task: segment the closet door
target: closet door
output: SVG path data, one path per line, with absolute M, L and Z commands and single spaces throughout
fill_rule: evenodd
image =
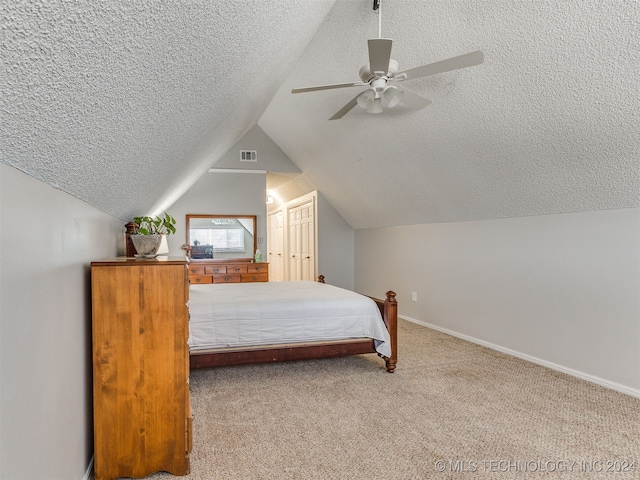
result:
M 304 280 L 315 281 L 315 232 L 314 209 L 313 202 L 309 202 L 301 207 L 300 231 L 301 279 Z
M 301 205 L 295 206 L 288 209 L 288 253 L 287 257 L 288 265 L 288 280 L 292 281 L 299 280 L 305 280 L 314 281 L 316 276 L 315 269 L 315 231 L 314 202 L 312 200 Z
M 297 281 L 302 279 L 301 260 L 302 257 L 301 252 L 301 207 L 293 207 L 288 210 L 288 260 L 287 265 L 288 281 Z
M 268 255 L 269 269 L 269 281 L 284 281 L 284 215 L 282 211 L 269 215 Z

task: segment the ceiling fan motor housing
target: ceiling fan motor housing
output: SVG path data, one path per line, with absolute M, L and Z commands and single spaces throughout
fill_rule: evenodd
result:
M 381 78 L 380 75 L 376 76 L 374 72 L 371 72 L 369 64 L 364 64 L 361 68 L 359 72 L 359 76 L 363 83 L 369 83 L 373 80 L 377 78 Z M 388 78 L 393 78 L 398 69 L 398 63 L 395 59 L 390 59 L 389 64 L 388 71 L 382 75 Z

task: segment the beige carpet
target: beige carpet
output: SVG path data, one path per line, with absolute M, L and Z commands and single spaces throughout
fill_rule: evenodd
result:
M 640 400 L 408 322 L 400 321 L 398 370 L 391 375 L 375 355 L 279 364 L 245 366 L 191 371 L 191 382 L 194 423 L 194 442 L 189 479 L 489 479 L 640 478 Z M 161 472 L 150 477 L 154 479 L 176 478 Z

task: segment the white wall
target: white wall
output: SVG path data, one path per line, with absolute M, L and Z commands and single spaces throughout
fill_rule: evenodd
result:
M 355 289 L 376 296 L 389 289 L 396 291 L 401 315 L 516 354 L 640 397 L 640 209 L 625 209 L 580 213 L 455 223 L 429 224 L 388 228 L 355 230 Z M 411 302 L 411 292 L 417 292 L 418 302 Z
M 266 173 L 222 173 L 205 173 L 186 193 L 166 210 L 177 220 L 177 229 L 176 234 L 168 236 L 169 255 L 185 255 L 180 247 L 186 240 L 186 214 L 212 214 L 257 215 L 257 236 L 262 239 L 262 243 L 258 243 L 258 248 L 264 253 L 267 247 L 266 238 L 267 231 L 266 210 Z
M 325 275 L 327 283 L 351 290 L 354 290 L 354 231 L 327 200 L 322 193 L 318 192 L 317 196 L 318 228 L 318 274 Z
M 288 203 L 318 190 L 308 179 L 304 174 L 300 174 L 290 178 L 286 181 L 281 183 L 275 188 L 270 188 L 269 192 L 273 199 L 273 202 L 268 206 L 267 211 L 270 214 L 282 209 Z M 273 175 L 268 175 L 267 180 L 267 184 L 269 187 L 270 179 Z
M 232 147 L 214 164 L 214 168 L 229 169 L 258 169 L 281 173 L 288 172 L 300 173 L 300 170 L 268 135 L 256 124 Z M 240 160 L 240 150 L 256 150 L 258 159 L 254 162 L 244 162 Z
M 93 452 L 92 439 L 90 261 L 122 254 L 124 222 L 104 213 L 73 197 L 0 163 L 0 446 L 0 479 L 81 479 L 86 473 Z

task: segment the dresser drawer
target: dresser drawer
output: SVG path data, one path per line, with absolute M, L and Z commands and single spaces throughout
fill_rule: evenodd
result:
M 255 282 L 267 282 L 268 280 L 268 273 L 266 272 L 264 273 L 252 273 L 242 274 L 242 282 L 244 283 Z
M 238 274 L 247 273 L 247 265 L 236 265 L 232 264 L 227 266 L 227 273 L 231 273 Z
M 247 266 L 247 272 L 250 273 L 268 273 L 268 263 L 260 264 L 262 263 L 252 263 Z
M 239 283 L 243 280 L 241 274 L 237 273 L 229 273 L 225 274 L 217 274 L 213 275 L 213 283 Z
M 189 280 L 190 284 L 203 284 L 212 283 L 212 276 L 210 275 L 189 275 Z
M 204 275 L 205 273 L 205 266 L 192 265 L 188 265 L 188 270 L 190 275 Z
M 225 265 L 214 265 L 212 266 L 210 265 L 205 267 L 205 272 L 208 274 L 222 274 L 227 273 L 227 266 Z

